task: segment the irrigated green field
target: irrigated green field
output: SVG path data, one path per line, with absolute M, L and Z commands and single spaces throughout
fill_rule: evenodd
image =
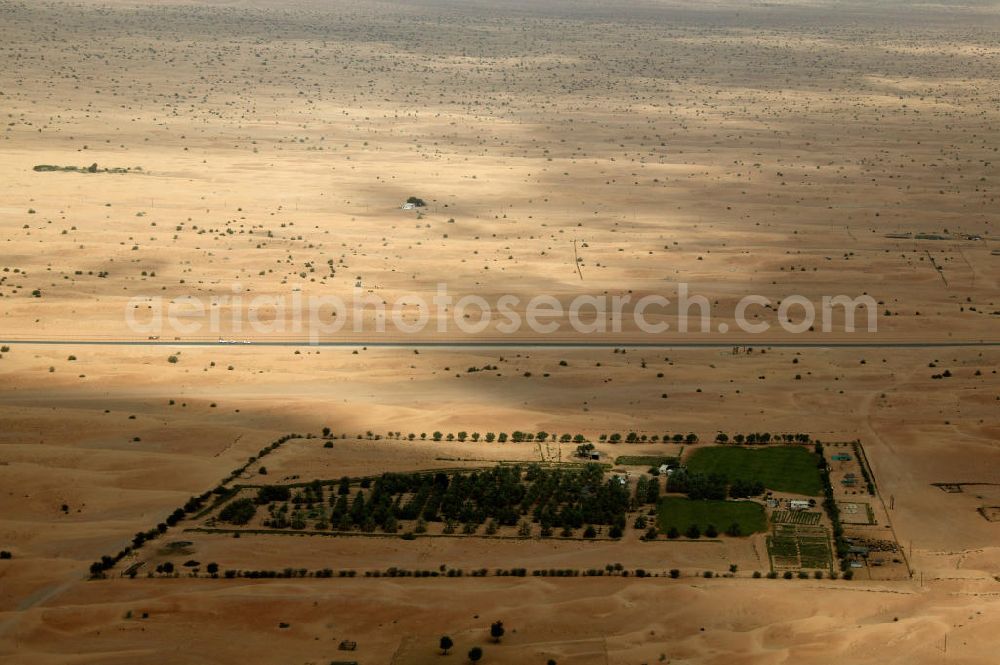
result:
M 659 529 L 665 533 L 673 526 L 683 534 L 692 524 L 697 525 L 703 534 L 709 525 L 714 525 L 720 534 L 725 532 L 733 523 L 739 524 L 742 535 L 747 535 L 766 530 L 766 520 L 763 506 L 754 502 L 746 501 L 728 501 L 694 500 L 677 497 L 664 497 L 659 502 L 657 515 Z
M 686 462 L 688 470 L 695 473 L 724 475 L 731 481 L 759 481 L 769 490 L 815 496 L 821 495 L 823 488 L 818 468 L 819 458 L 809 449 L 799 446 L 777 446 L 754 448 L 731 446 L 717 446 L 696 450 Z

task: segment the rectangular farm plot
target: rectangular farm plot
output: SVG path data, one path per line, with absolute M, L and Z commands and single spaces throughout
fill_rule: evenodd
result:
M 766 531 L 766 519 L 763 506 L 751 501 L 729 501 L 695 500 L 677 497 L 663 497 L 658 504 L 657 517 L 660 530 L 667 533 L 673 527 L 683 534 L 688 530 L 691 525 L 696 525 L 703 534 L 711 524 L 720 533 L 725 533 L 734 523 L 739 525 L 741 536 Z
M 615 465 L 632 466 L 659 467 L 665 464 L 671 466 L 676 466 L 679 460 L 677 456 L 656 456 L 652 455 L 642 456 L 626 456 L 618 456 L 615 460 Z
M 767 538 L 768 551 L 773 571 L 798 570 L 832 570 L 832 556 L 827 528 L 820 526 L 811 526 L 792 524 L 774 524 L 772 533 Z
M 840 519 L 843 524 L 862 525 L 870 525 L 875 524 L 874 513 L 869 503 L 865 502 L 838 502 L 838 506 L 840 513 Z
M 692 473 L 724 475 L 729 481 L 761 482 L 769 490 L 819 497 L 823 488 L 818 466 L 820 459 L 812 450 L 801 446 L 774 446 L 757 448 L 730 446 L 716 446 L 697 449 L 686 462 L 687 469 Z
M 819 524 L 823 515 L 819 512 L 797 511 L 777 510 L 772 513 L 771 518 L 772 523 L 808 525 L 813 526 Z
M 203 527 L 216 530 L 249 530 L 273 533 L 439 535 L 528 537 L 539 528 L 532 526 L 536 518 L 544 535 L 619 538 L 629 507 L 629 488 L 597 464 L 549 467 L 534 465 L 507 465 L 471 470 L 436 470 L 403 474 L 387 473 L 377 477 L 349 478 L 283 485 L 241 486 L 212 506 L 219 510 L 205 521 Z

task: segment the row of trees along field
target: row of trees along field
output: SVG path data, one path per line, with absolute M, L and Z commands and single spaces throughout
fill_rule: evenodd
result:
M 354 438 L 361 440 L 419 440 L 473 442 L 501 443 L 544 442 L 579 443 L 592 441 L 587 435 L 581 434 L 515 431 L 509 434 L 505 432 L 488 432 L 484 434 L 464 431 L 444 433 L 440 431 L 404 434 L 399 431 L 391 431 L 381 435 L 370 430 L 362 434 L 356 434 Z M 619 432 L 599 434 L 597 441 L 604 443 L 682 443 L 691 444 L 700 442 L 700 437 L 694 433 L 680 433 L 646 434 L 632 431 L 623 434 Z M 802 433 L 780 433 L 760 432 L 731 434 L 719 432 L 714 439 L 718 443 L 754 444 L 781 443 L 808 443 L 812 441 L 810 435 Z M 348 434 L 334 434 L 329 427 L 323 427 L 323 437 L 328 439 L 335 438 L 348 439 Z
M 745 444 L 752 445 L 756 444 L 781 443 L 810 443 L 812 440 L 810 435 L 802 433 L 771 433 L 767 432 L 759 433 L 739 433 L 735 434 L 731 437 L 728 433 L 719 432 L 714 439 L 718 443 L 727 443 L 731 442 L 740 445 Z

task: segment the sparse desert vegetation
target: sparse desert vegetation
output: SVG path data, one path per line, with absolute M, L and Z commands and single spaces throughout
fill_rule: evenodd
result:
M 992 2 L 714 1 L 190 0 L 0 0 L 0 177 L 0 660 L 18 663 L 94 662 L 481 663 L 826 662 L 994 663 L 997 630 L 1000 506 L 997 177 L 1000 9 Z M 545 293 L 564 306 L 579 295 L 628 299 L 620 335 L 610 312 L 584 308 L 587 348 L 561 318 L 552 333 L 500 335 L 496 315 L 478 336 L 517 345 L 446 346 L 467 338 L 436 325 L 479 316 L 460 297 L 520 296 L 511 312 L 525 318 L 527 298 Z M 366 299 L 361 320 L 323 338 L 343 346 L 312 346 L 286 301 L 355 293 Z M 431 300 L 443 282 L 454 298 L 419 336 L 374 332 L 380 306 L 412 293 Z M 648 321 L 666 325 L 651 347 L 630 316 L 647 295 L 678 300 L 683 282 L 712 306 L 710 331 L 653 304 Z M 844 293 L 877 301 L 878 332 L 846 332 L 847 311 L 832 309 L 833 331 L 807 321 L 803 304 Z M 736 324 L 739 298 L 752 292 L 767 300 L 748 309 L 751 323 L 772 322 L 782 309 L 802 330 L 744 334 Z M 251 301 L 268 333 L 252 331 L 243 312 Z M 413 306 L 395 313 L 404 325 L 420 321 Z

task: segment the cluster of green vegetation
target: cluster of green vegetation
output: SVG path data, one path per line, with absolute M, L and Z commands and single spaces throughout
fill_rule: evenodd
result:
M 634 505 L 637 507 L 646 504 L 655 504 L 659 501 L 661 488 L 658 477 L 642 475 L 637 481 L 634 496 Z
M 690 499 L 705 500 L 724 500 L 727 496 L 733 498 L 746 498 L 763 494 L 765 489 L 762 483 L 745 481 L 739 479 L 732 481 L 724 475 L 716 473 L 708 474 L 696 473 L 685 467 L 674 471 L 669 480 L 668 490 L 672 492 L 686 494 Z
M 109 168 L 100 168 L 94 163 L 89 166 L 84 167 L 72 166 L 60 166 L 41 164 L 33 167 L 34 172 L 65 172 L 88 173 L 108 173 L 123 174 L 131 172 L 134 169 L 121 167 Z M 142 171 L 141 167 L 136 167 L 135 171 Z
M 759 503 L 745 501 L 741 502 L 706 500 L 700 500 L 678 497 L 665 497 L 660 499 L 657 509 L 657 520 L 660 530 L 672 538 L 678 537 L 682 532 L 689 537 L 699 537 L 703 534 L 709 537 L 717 537 L 719 528 L 724 528 L 726 535 L 739 536 L 765 531 L 766 527 L 766 519 L 763 507 Z
M 799 549 L 800 563 L 802 568 L 813 569 L 829 569 L 831 566 L 831 555 L 828 537 L 824 529 L 821 533 L 813 534 L 809 535 L 805 534 L 800 534 L 799 539 Z
M 788 524 L 779 524 L 774 526 L 772 533 L 767 538 L 768 551 L 774 568 L 797 568 L 831 570 L 832 562 L 828 533 L 825 527 Z
M 243 525 L 249 523 L 256 513 L 256 507 L 255 502 L 251 499 L 244 498 L 229 502 L 219 513 L 219 519 L 237 525 Z
M 540 523 L 543 536 L 551 535 L 553 528 L 562 528 L 563 534 L 587 526 L 584 537 L 597 537 L 596 525 L 610 525 L 609 536 L 620 537 L 630 503 L 627 487 L 614 479 L 606 479 L 603 468 L 597 464 L 550 468 L 534 464 L 525 467 L 500 465 L 487 470 L 422 473 L 387 473 L 375 479 L 362 479 L 357 489 L 346 476 L 336 483 L 316 481 L 300 487 L 274 486 L 259 489 L 256 504 L 268 506 L 269 517 L 264 526 L 280 529 L 304 529 L 311 524 L 316 529 L 398 532 L 402 522 L 416 522 L 415 532 L 425 531 L 427 522 L 446 522 L 445 533 L 454 533 L 459 524 L 466 535 L 476 533 L 481 525 L 486 524 L 485 535 L 494 535 L 500 526 L 518 526 L 520 536 L 530 535 L 530 520 Z M 234 514 L 241 516 L 246 507 Z
M 844 536 L 844 532 L 840 517 L 840 511 L 834 497 L 834 492 L 827 465 L 822 461 L 820 473 L 824 496 L 823 507 L 831 522 L 836 556 L 839 561 L 842 570 L 848 571 L 849 563 L 847 556 L 850 547 Z M 823 456 L 824 450 L 822 443 L 818 442 L 815 445 L 815 453 L 820 459 L 825 460 Z
M 812 496 L 820 495 L 823 490 L 823 482 L 820 476 L 820 469 L 825 466 L 821 456 L 801 446 L 775 446 L 759 449 L 752 449 L 737 447 L 716 447 L 697 450 L 687 461 L 686 466 L 689 473 L 724 478 L 729 485 L 739 481 L 752 487 L 760 485 L 774 491 L 787 492 Z

